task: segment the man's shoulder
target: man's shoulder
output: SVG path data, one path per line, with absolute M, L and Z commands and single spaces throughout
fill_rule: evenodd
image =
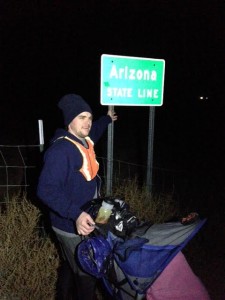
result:
M 62 137 L 58 137 L 58 138 L 52 141 L 49 147 L 46 152 L 47 153 L 59 153 L 63 152 L 65 154 L 69 151 L 74 147 L 71 142 L 69 142 L 63 135 Z

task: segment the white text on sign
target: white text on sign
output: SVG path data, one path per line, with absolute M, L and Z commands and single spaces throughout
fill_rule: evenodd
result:
M 123 68 L 117 68 L 115 64 L 113 64 L 110 73 L 109 78 L 111 79 L 113 78 L 118 79 L 137 80 L 149 80 L 156 81 L 157 79 L 157 74 L 155 70 L 143 70 L 139 69 L 137 70 L 133 68 L 128 68 L 130 67 L 126 66 Z
M 133 89 L 131 88 L 118 88 L 116 87 L 110 88 L 111 87 L 107 88 L 107 96 L 110 97 L 121 97 L 132 98 L 133 96 Z M 158 89 L 137 89 L 137 97 L 140 98 L 152 98 L 156 99 L 159 97 L 158 94 Z

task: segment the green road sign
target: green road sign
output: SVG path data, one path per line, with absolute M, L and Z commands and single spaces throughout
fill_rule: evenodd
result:
M 101 105 L 148 106 L 161 106 L 163 102 L 164 74 L 165 66 L 165 60 L 161 59 L 143 58 L 112 55 L 103 54 L 101 57 Z

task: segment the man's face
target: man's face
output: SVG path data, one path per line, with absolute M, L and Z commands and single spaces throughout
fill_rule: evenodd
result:
M 82 112 L 72 120 L 68 127 L 68 131 L 75 136 L 80 139 L 84 138 L 88 136 L 92 125 L 92 114 L 91 114 L 88 112 Z

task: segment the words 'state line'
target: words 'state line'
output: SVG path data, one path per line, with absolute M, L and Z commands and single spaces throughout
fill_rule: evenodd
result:
M 131 88 L 118 88 L 116 87 L 112 88 L 108 87 L 107 90 L 107 96 L 110 97 L 122 97 L 131 98 L 134 96 L 133 93 L 133 89 Z M 140 88 L 136 90 L 138 91 L 134 91 L 138 94 L 135 95 L 139 98 L 152 98 L 156 99 L 160 96 L 158 94 L 159 90 L 157 89 L 140 89 Z

